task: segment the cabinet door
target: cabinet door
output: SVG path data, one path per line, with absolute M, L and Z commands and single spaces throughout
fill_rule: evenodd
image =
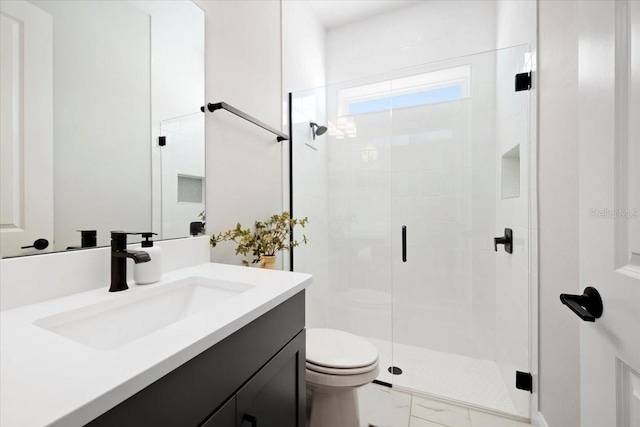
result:
M 237 426 L 242 427 L 305 427 L 305 331 L 303 330 L 258 372 L 247 383 L 236 395 L 237 403 Z
M 201 427 L 235 427 L 236 419 L 236 399 L 237 398 L 233 397 L 226 403 L 208 419 L 205 422 Z

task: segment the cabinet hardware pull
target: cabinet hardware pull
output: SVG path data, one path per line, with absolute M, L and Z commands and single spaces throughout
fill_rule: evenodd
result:
M 257 418 L 254 416 L 248 414 L 244 414 L 242 418 L 243 424 L 245 421 L 250 423 L 251 427 L 257 427 Z

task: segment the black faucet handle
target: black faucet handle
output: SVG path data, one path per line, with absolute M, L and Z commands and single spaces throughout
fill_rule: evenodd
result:
M 116 250 L 122 250 L 126 249 L 127 241 L 127 235 L 142 235 L 144 232 L 128 232 L 120 230 L 113 230 L 109 233 L 111 233 L 111 247 Z
M 145 232 L 131 232 L 120 230 L 112 230 L 110 233 L 113 235 L 141 235 L 147 233 Z

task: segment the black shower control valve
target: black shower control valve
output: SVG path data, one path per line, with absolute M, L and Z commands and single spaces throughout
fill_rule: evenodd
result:
M 512 254 L 513 252 L 513 233 L 511 228 L 505 228 L 504 232 L 504 236 L 500 237 L 494 237 L 494 249 L 497 253 L 498 249 L 497 245 L 501 244 L 504 245 L 504 248 L 507 253 Z

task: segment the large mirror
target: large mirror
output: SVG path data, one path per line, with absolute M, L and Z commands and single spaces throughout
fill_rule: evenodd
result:
M 0 256 L 8 257 L 109 245 L 110 230 L 153 231 L 159 240 L 190 235 L 190 223 L 204 220 L 204 114 L 199 110 L 204 103 L 204 13 L 191 1 L 166 1 L 88 0 L 78 1 L 4 0 L 0 3 L 1 107 L 1 144 L 0 161 L 1 195 Z

